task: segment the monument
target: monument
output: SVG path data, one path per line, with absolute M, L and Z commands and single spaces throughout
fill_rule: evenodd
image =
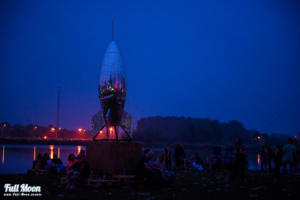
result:
M 126 96 L 126 81 L 124 68 L 119 49 L 113 37 L 113 25 L 112 27 L 112 40 L 108 46 L 104 55 L 100 71 L 98 90 L 101 107 L 100 112 L 92 120 L 98 119 L 101 126 L 93 138 L 93 141 L 87 145 L 87 158 L 91 168 L 93 171 L 104 174 L 117 174 L 126 172 L 129 173 L 134 173 L 137 159 L 142 154 L 142 148 L 141 144 L 131 141 L 129 130 L 132 130 L 133 124 L 133 119 L 127 112 L 124 116 L 124 108 Z M 130 123 L 125 123 L 129 121 Z

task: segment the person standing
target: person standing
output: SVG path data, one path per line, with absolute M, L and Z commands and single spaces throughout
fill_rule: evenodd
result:
M 274 160 L 275 166 L 275 177 L 277 177 L 277 179 L 280 175 L 280 169 L 282 164 L 282 160 L 283 152 L 282 145 L 279 145 L 279 143 L 276 147 Z
M 266 151 L 267 155 L 267 167 L 270 173 L 271 171 L 272 173 L 272 166 L 271 164 L 274 156 L 274 152 L 270 144 L 268 144 L 267 147 L 267 153 Z
M 267 147 L 263 144 L 262 143 L 261 154 L 260 152 L 261 160 L 261 169 L 262 171 L 266 171 L 267 167 Z
M 165 161 L 166 169 L 167 171 L 171 171 L 172 169 L 172 157 L 171 159 L 172 151 L 171 146 L 172 145 L 168 144 L 166 149 L 165 150 Z
M 234 159 L 234 165 L 233 169 L 232 176 L 233 179 L 237 178 L 243 180 L 245 175 L 246 165 L 246 157 L 247 157 L 245 148 L 243 146 L 239 138 L 237 138 L 235 142 Z
M 284 155 L 283 156 L 283 163 L 284 171 L 286 171 L 286 166 L 289 165 L 289 170 L 291 175 L 293 173 L 294 159 L 296 151 L 296 147 L 297 146 L 293 145 L 293 141 L 292 138 L 289 138 L 288 141 L 288 143 L 283 146 Z
M 175 147 L 174 153 L 174 157 L 175 165 L 176 170 L 184 170 L 184 169 L 185 153 L 183 148 L 181 144 L 177 144 Z

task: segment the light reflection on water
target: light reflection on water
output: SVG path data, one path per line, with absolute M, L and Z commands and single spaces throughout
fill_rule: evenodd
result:
M 2 151 L 2 165 L 4 165 L 5 157 L 5 146 L 3 144 Z
M 72 152 L 76 157 L 81 150 L 85 150 L 85 146 L 63 145 L 2 145 L 0 172 L 0 174 L 7 174 L 26 173 L 27 170 L 32 168 L 32 162 L 36 159 L 38 154 L 48 153 L 52 159 L 55 153 L 59 159 L 60 158 L 65 165 L 68 157 Z

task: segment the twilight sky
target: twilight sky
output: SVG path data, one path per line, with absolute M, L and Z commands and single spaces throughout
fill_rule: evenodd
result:
M 90 118 L 100 109 L 97 89 L 99 72 L 104 52 L 111 39 L 111 20 L 115 19 L 115 39 L 121 51 L 127 76 L 127 100 L 125 109 L 137 119 L 154 115 L 171 116 L 180 116 L 217 119 L 224 123 L 232 119 L 241 121 L 248 128 L 254 128 L 260 131 L 293 134 L 300 133 L 300 2 L 295 0 L 253 0 L 249 1 L 233 0 L 165 0 L 139 0 L 79 1 L 0 0 L 0 121 L 7 121 L 11 123 L 35 123 L 44 125 L 55 124 L 57 87 L 61 85 L 61 126 L 68 128 L 91 128 Z

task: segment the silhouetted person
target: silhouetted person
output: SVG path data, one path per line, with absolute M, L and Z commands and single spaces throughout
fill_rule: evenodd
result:
M 175 147 L 174 153 L 175 169 L 178 170 L 183 170 L 184 168 L 185 153 L 183 148 L 181 144 L 177 144 Z
M 283 157 L 283 163 L 284 171 L 286 170 L 286 166 L 289 165 L 290 172 L 292 175 L 294 163 L 294 159 L 296 150 L 296 146 L 292 144 L 294 143 L 293 142 L 292 138 L 289 138 L 288 140 L 288 144 L 285 144 L 283 147 L 284 154 Z
M 272 166 L 271 164 L 274 156 L 274 152 L 270 144 L 268 144 L 267 147 L 267 153 L 266 151 L 267 158 L 266 156 L 267 162 L 267 167 L 270 173 L 271 171 L 272 173 Z
M 225 155 L 223 159 L 223 163 L 224 169 L 231 170 L 232 170 L 233 165 L 233 161 L 234 159 L 231 152 L 230 154 L 228 150 L 225 152 Z
M 137 179 L 145 181 L 148 183 L 161 183 L 162 179 L 161 173 L 159 169 L 152 165 L 151 161 L 153 157 L 153 152 L 148 149 L 147 148 L 144 152 L 144 154 L 139 160 L 137 163 L 137 171 L 136 169 L 137 175 Z
M 52 164 L 52 162 L 50 158 L 48 153 L 44 153 L 42 160 L 42 169 L 47 169 L 47 170 L 51 168 Z
M 234 154 L 235 155 L 234 160 L 233 174 L 232 174 L 234 179 L 237 178 L 238 178 L 242 180 L 244 179 L 246 166 L 246 153 L 245 149 L 241 143 L 240 139 L 238 138 L 237 138 L 235 143 L 235 147 Z
M 261 169 L 262 171 L 266 171 L 267 169 L 267 162 L 268 164 L 267 159 L 267 147 L 263 144 L 262 146 L 260 155 L 261 159 Z
M 77 185 L 75 184 L 81 183 L 88 179 L 90 174 L 90 170 L 89 163 L 88 164 L 84 151 L 79 158 L 79 160 L 70 166 L 69 170 L 69 174 L 68 176 L 70 181 L 70 185 L 67 187 L 70 189 L 75 189 L 73 188 Z
M 171 146 L 172 145 L 168 144 L 166 149 L 165 150 L 165 155 L 164 153 L 165 159 L 166 170 L 171 171 L 172 169 L 172 151 Z
M 76 156 L 77 161 L 78 159 L 79 161 L 81 156 L 85 156 L 85 151 L 84 150 L 80 150 L 80 151 L 77 157 Z
M 61 159 L 58 158 L 56 154 L 54 154 L 53 157 L 52 162 L 54 165 L 55 170 L 54 168 L 53 171 L 54 172 L 59 173 L 63 171 L 64 171 L 65 167 L 62 162 Z
M 61 159 L 58 158 L 56 154 L 54 154 L 53 157 L 52 161 L 55 165 L 59 164 L 63 164 L 61 160 Z
M 76 161 L 77 163 L 77 160 L 74 154 L 70 154 L 68 157 L 68 160 L 66 166 L 66 173 L 68 174 L 70 168 Z
M 218 147 L 214 147 L 213 150 L 213 155 L 210 160 L 211 168 L 214 169 L 220 169 L 221 167 L 222 160 L 221 147 L 217 146 Z
M 276 147 L 274 160 L 275 168 L 275 176 L 278 177 L 280 176 L 280 169 L 282 164 L 283 150 L 282 145 L 279 145 L 279 143 Z
M 42 169 L 43 168 L 42 165 L 42 155 L 40 154 L 38 154 L 37 159 L 33 161 L 33 164 L 32 169 Z

